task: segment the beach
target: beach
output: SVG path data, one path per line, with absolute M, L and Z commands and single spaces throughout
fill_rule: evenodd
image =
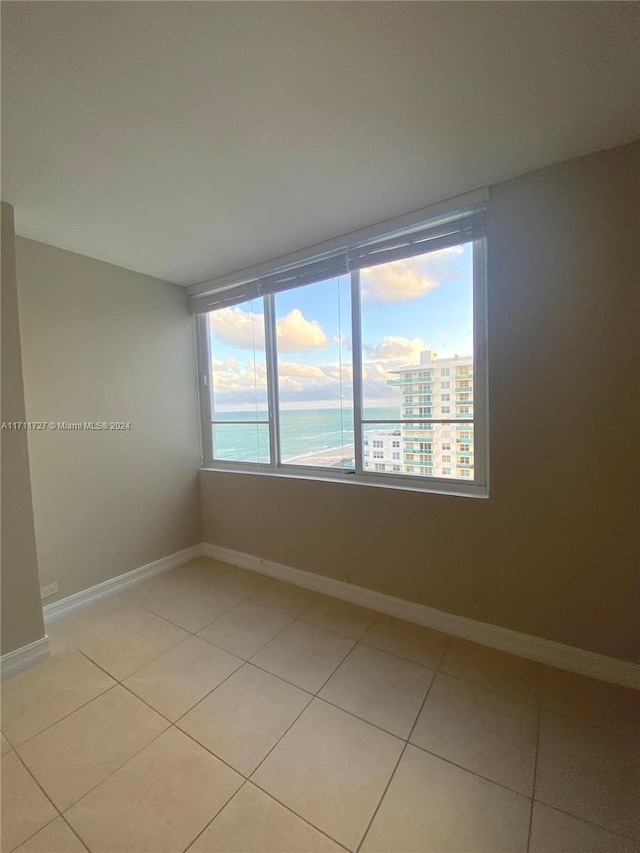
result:
M 354 459 L 355 453 L 355 445 L 343 445 L 345 446 L 331 448 L 310 454 L 293 457 L 283 460 L 284 464 L 306 465 L 310 466 L 329 467 L 344 467 L 344 460 L 349 461 Z

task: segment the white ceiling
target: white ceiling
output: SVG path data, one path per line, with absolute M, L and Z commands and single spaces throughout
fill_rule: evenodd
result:
M 555 162 L 628 142 L 640 136 L 640 3 L 257 2 L 3 2 L 2 38 L 3 198 L 14 204 L 19 234 L 187 285 L 318 242 L 345 232 Z

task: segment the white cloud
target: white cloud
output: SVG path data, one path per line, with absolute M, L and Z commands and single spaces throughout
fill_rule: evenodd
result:
M 230 394 L 251 395 L 246 398 L 253 401 L 257 392 L 259 399 L 266 399 L 267 378 L 265 366 L 258 363 L 239 361 L 234 355 L 224 360 L 213 360 L 212 365 L 214 396 L 225 396 Z
M 418 299 L 437 287 L 439 283 L 435 278 L 427 275 L 417 268 L 414 260 L 402 260 L 363 270 L 362 275 L 362 286 L 363 298 L 379 302 L 400 302 Z
M 375 346 L 365 345 L 365 351 L 368 357 L 371 361 L 382 362 L 392 362 L 406 364 L 419 363 L 420 359 L 420 353 L 427 349 L 427 345 L 419 338 L 409 339 L 403 337 L 391 336 L 385 336 L 381 342 Z
M 383 303 L 412 301 L 424 296 L 450 277 L 454 271 L 450 262 L 463 252 L 463 246 L 453 246 L 424 255 L 393 262 L 361 270 L 363 298 Z
M 210 314 L 210 327 L 213 333 L 224 342 L 239 349 L 264 350 L 265 346 L 264 320 L 263 315 L 247 311 L 239 307 L 218 309 Z M 327 337 L 322 327 L 317 321 L 307 320 L 299 309 L 293 309 L 289 314 L 277 321 L 277 335 L 278 351 L 282 353 L 300 352 L 327 347 Z
M 295 377 L 318 378 L 324 376 L 323 368 L 312 365 L 302 365 L 280 361 L 278 365 L 278 373 L 281 378 L 284 376 L 289 377 Z
M 265 345 L 264 320 L 263 315 L 250 312 L 238 307 L 221 308 L 211 313 L 209 319 L 211 331 L 224 342 L 234 347 L 242 349 L 264 349 Z
M 327 337 L 321 325 L 315 320 L 307 320 L 299 309 L 294 309 L 288 314 L 277 322 L 277 337 L 278 351 L 283 353 L 302 352 L 314 349 L 320 349 L 327 346 Z
M 280 399 L 282 403 L 314 406 L 318 404 L 339 405 L 342 394 L 348 405 L 351 405 L 351 390 L 352 370 L 351 365 L 341 365 L 337 362 L 319 366 L 279 361 L 278 368 Z M 216 408 L 229 411 L 254 409 L 257 401 L 260 410 L 266 410 L 267 400 L 266 366 L 232 357 L 222 360 L 214 360 L 212 364 L 214 397 Z

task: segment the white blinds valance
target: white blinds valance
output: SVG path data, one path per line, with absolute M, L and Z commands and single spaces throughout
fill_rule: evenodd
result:
M 343 275 L 355 270 L 402 259 L 477 239 L 485 234 L 485 201 L 474 199 L 474 203 L 442 215 L 432 216 L 430 220 L 415 221 L 419 212 L 331 241 L 323 253 L 320 245 L 306 255 L 302 253 L 277 260 L 189 288 L 191 313 L 196 314 L 234 305 L 271 293 L 275 293 Z

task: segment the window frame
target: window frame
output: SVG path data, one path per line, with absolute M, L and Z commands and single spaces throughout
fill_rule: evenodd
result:
M 487 239 L 485 235 L 462 243 L 472 243 L 473 273 L 473 418 L 419 418 L 415 420 L 436 423 L 473 423 L 474 477 L 470 482 L 451 477 L 437 477 L 364 470 L 362 371 L 361 293 L 359 268 L 351 271 L 351 314 L 355 465 L 354 469 L 327 468 L 285 463 L 281 460 L 276 336 L 275 293 L 268 293 L 261 297 L 264 301 L 265 340 L 267 375 L 268 419 L 271 458 L 268 463 L 234 461 L 215 459 L 214 451 L 210 336 L 208 326 L 209 312 L 196 314 L 195 321 L 202 456 L 202 468 L 208 470 L 268 475 L 357 484 L 397 489 L 475 497 L 489 497 L 488 383 L 487 307 Z

